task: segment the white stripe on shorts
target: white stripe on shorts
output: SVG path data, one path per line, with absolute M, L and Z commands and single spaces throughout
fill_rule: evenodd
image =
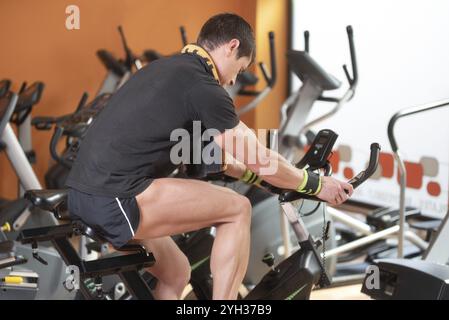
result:
M 120 202 L 118 198 L 117 197 L 115 198 L 122 212 L 125 217 L 131 231 L 133 238 L 135 234 L 134 233 L 133 229 L 129 220 Z

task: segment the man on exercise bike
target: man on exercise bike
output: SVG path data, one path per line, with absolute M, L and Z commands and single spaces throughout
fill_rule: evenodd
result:
M 193 121 L 200 121 L 204 129 L 217 129 L 214 141 L 228 156 L 225 174 L 252 183 L 257 183 L 262 179 L 277 187 L 315 194 L 320 198 L 332 204 L 341 204 L 352 194 L 352 185 L 295 168 L 277 153 L 264 147 L 250 129 L 238 119 L 231 99 L 222 86 L 235 84 L 236 76 L 252 63 L 255 53 L 255 41 L 251 26 L 242 18 L 233 14 L 219 14 L 209 19 L 202 28 L 196 44 L 186 46 L 181 54 L 158 60 L 137 72 L 111 99 L 108 105 L 97 117 L 84 138 L 67 182 L 69 188 L 68 206 L 72 216 L 101 231 L 112 245 L 119 247 L 130 241 L 139 241 L 154 253 L 156 264 L 148 270 L 159 280 L 153 294 L 158 299 L 178 299 L 190 277 L 189 261 L 169 236 L 213 226 L 217 229 L 210 262 L 213 279 L 213 299 L 235 299 L 247 267 L 249 252 L 251 206 L 248 199 L 229 189 L 198 180 L 167 178 L 177 167 L 170 158 L 170 150 L 177 142 L 170 139 L 174 129 L 191 127 Z M 267 165 L 278 169 L 273 173 L 264 175 L 262 168 Z M 233 147 L 235 141 L 244 141 L 244 148 Z

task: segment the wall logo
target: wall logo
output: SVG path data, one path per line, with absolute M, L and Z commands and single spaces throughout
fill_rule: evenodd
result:
M 372 265 L 371 265 L 366 268 L 365 274 L 366 273 L 365 283 L 365 287 L 369 290 L 373 290 L 374 289 L 379 290 L 380 288 L 380 274 L 378 266 Z
M 80 28 L 80 10 L 78 6 L 76 5 L 69 5 L 68 7 L 67 5 L 65 12 L 68 16 L 66 18 L 65 25 L 67 30 L 79 30 Z
M 78 290 L 79 289 L 80 279 L 80 272 L 78 267 L 74 265 L 71 265 L 66 267 L 66 274 L 70 274 L 69 275 L 63 283 L 64 287 L 70 292 L 74 290 Z
M 271 160 L 271 152 L 264 148 L 259 148 L 259 140 L 262 141 L 266 140 L 271 130 L 265 129 L 258 129 L 257 132 L 252 131 L 244 131 L 238 132 L 242 129 L 232 129 L 235 131 L 234 135 L 224 139 L 222 143 L 223 150 L 235 150 L 238 160 L 231 157 L 226 158 L 223 154 L 221 147 L 213 141 L 213 137 L 221 134 L 217 129 L 204 129 L 200 121 L 193 121 L 192 126 L 192 130 L 187 130 L 183 128 L 179 128 L 172 131 L 170 137 L 170 141 L 175 142 L 170 151 L 170 160 L 174 165 L 187 164 L 204 165 L 227 164 L 234 164 L 238 161 L 251 165 L 259 164 L 259 175 L 272 175 L 276 173 L 278 168 L 277 162 Z M 277 143 L 270 150 L 277 151 Z

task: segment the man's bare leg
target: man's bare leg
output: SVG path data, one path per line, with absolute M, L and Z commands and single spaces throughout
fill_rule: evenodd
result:
M 137 241 L 144 245 L 147 249 L 153 253 L 156 261 L 155 266 L 145 269 L 158 279 L 156 287 L 152 292 L 154 296 L 157 300 L 173 300 L 180 299 L 183 291 L 190 279 L 190 272 L 191 270 L 189 260 L 179 248 L 171 237 L 163 237 L 159 238 L 143 240 Z
M 136 197 L 142 217 L 134 239 L 148 239 L 164 237 L 170 235 L 197 230 L 209 226 L 216 226 L 217 230 L 211 256 L 211 269 L 214 283 L 213 294 L 213 299 L 237 299 L 238 290 L 246 271 L 249 253 L 251 206 L 248 199 L 228 189 L 200 181 L 184 179 L 162 178 L 156 180 L 143 192 Z M 170 264 L 170 261 L 159 261 L 160 265 Z

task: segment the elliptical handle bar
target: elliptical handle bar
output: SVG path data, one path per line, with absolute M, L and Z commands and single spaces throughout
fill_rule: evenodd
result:
M 269 35 L 269 43 L 270 57 L 271 77 L 267 72 L 266 67 L 264 63 L 260 61 L 259 66 L 260 68 L 264 78 L 267 84 L 270 88 L 273 88 L 276 82 L 277 78 L 277 71 L 276 58 L 275 51 L 274 32 L 270 30 Z
M 354 43 L 353 34 L 353 29 L 351 25 L 348 25 L 346 28 L 348 39 L 350 52 L 352 71 L 352 78 L 350 75 L 346 65 L 347 64 L 343 65 L 344 72 L 352 90 L 354 90 L 357 85 L 358 81 L 358 72 L 356 54 Z
M 309 53 L 309 45 L 310 33 L 307 29 L 305 32 L 304 30 L 304 39 L 305 47 L 304 51 L 307 53 Z
M 394 127 L 397 121 L 401 118 L 409 116 L 414 114 L 423 112 L 442 107 L 445 107 L 449 105 L 449 100 L 444 100 L 438 102 L 426 104 L 421 106 L 403 109 L 395 114 L 393 116 L 390 120 L 388 126 L 388 138 L 393 152 L 397 154 L 398 147 L 394 133 Z
M 123 29 L 121 25 L 119 25 L 118 28 L 119 33 L 121 38 L 126 57 L 124 62 L 126 67 L 129 71 L 132 71 L 133 64 L 139 70 L 142 66 L 140 59 L 135 55 L 133 53 L 129 47 L 126 40 Z
M 270 58 L 270 62 L 271 74 L 269 74 L 265 65 L 263 62 L 259 63 L 260 68 L 267 86 L 262 91 L 246 90 L 240 90 L 238 94 L 243 95 L 255 96 L 255 98 L 247 104 L 239 109 L 238 112 L 239 115 L 243 114 L 255 108 L 266 96 L 270 92 L 274 86 L 276 82 L 277 78 L 277 70 L 275 48 L 275 36 L 273 31 L 270 31 L 268 35 L 269 37 Z
M 180 26 L 180 28 L 181 38 L 183 46 L 186 46 L 188 43 L 185 27 L 184 26 Z

